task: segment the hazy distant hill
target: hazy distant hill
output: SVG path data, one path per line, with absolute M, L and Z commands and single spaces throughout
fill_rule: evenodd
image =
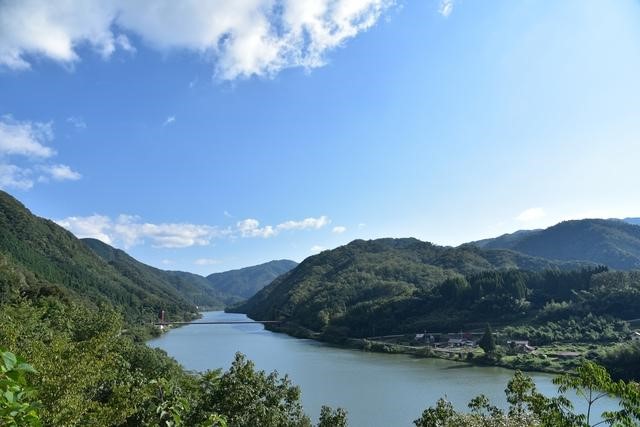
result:
M 245 303 L 233 308 L 257 319 L 287 318 L 314 330 L 323 330 L 331 319 L 344 316 L 356 307 L 367 305 L 378 306 L 386 301 L 411 298 L 416 294 L 428 291 L 447 279 L 480 272 L 519 268 L 530 270 L 539 270 L 551 268 L 577 268 L 579 264 L 558 263 L 505 250 L 484 250 L 471 245 L 466 245 L 456 248 L 438 246 L 412 238 L 400 239 L 357 240 L 333 250 L 326 251 L 306 259 L 294 269 L 278 278 Z
M 129 320 L 150 319 L 162 308 L 174 318 L 189 317 L 196 311 L 194 305 L 182 296 L 171 286 L 159 280 L 124 275 L 69 232 L 52 221 L 36 217 L 19 202 L 7 193 L 0 191 L 0 300 L 16 292 L 25 295 L 60 295 L 92 305 L 107 303 L 114 305 L 123 311 Z
M 640 269 L 640 226 L 634 224 L 637 219 L 618 220 L 590 219 L 563 222 L 543 230 L 523 231 L 501 236 L 494 239 L 487 239 L 473 243 L 483 248 L 492 249 L 509 249 L 530 255 L 555 260 L 582 260 L 605 265 L 617 269 L 625 270 Z
M 175 271 L 167 271 L 155 268 L 138 261 L 123 251 L 112 247 L 99 240 L 93 239 L 81 239 L 86 245 L 123 275 L 143 287 L 171 288 L 181 296 L 199 308 L 218 309 L 223 308 L 226 300 L 237 300 L 220 294 L 212 287 L 205 277 L 187 272 Z
M 289 271 L 299 265 L 295 262 L 290 260 L 275 260 L 263 264 L 224 272 L 211 274 L 206 278 L 213 288 L 224 294 L 236 296 L 239 299 L 245 299 L 250 298 L 280 275 Z
M 626 218 L 622 221 L 624 221 L 628 223 L 636 225 L 640 225 L 640 218 Z

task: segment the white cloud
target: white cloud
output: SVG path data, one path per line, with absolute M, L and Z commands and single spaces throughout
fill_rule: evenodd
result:
M 161 264 L 167 266 L 174 265 L 175 263 L 175 261 L 168 259 L 163 259 L 162 261 L 161 259 Z
M 222 263 L 222 261 L 218 259 L 206 258 L 199 258 L 194 261 L 194 264 L 197 265 L 202 266 L 206 266 L 217 265 Z
M 136 53 L 137 49 L 131 44 L 129 39 L 126 35 L 122 34 L 120 34 L 116 36 L 115 41 L 117 45 L 125 51 L 131 53 Z
M 315 245 L 311 247 L 310 250 L 311 253 L 317 253 L 321 252 L 326 249 L 322 246 L 318 245 Z
M 163 126 L 166 126 L 171 124 L 175 122 L 176 118 L 175 116 L 168 116 L 164 122 L 163 121 Z
M 359 223 L 358 225 L 358 229 L 362 230 L 363 229 L 367 226 L 366 225 L 365 223 Z
M 17 70 L 30 68 L 32 56 L 43 56 L 65 64 L 79 62 L 78 47 L 84 45 L 92 46 L 103 58 L 108 58 L 118 49 L 132 52 L 134 48 L 124 33 L 135 33 L 150 47 L 163 51 L 186 49 L 214 59 L 215 73 L 219 78 L 230 80 L 241 77 L 270 76 L 285 68 L 296 67 L 312 68 L 322 66 L 327 52 L 341 46 L 349 39 L 373 26 L 383 12 L 393 4 L 394 0 L 223 0 L 205 2 L 198 0 L 157 0 L 150 6 L 148 2 L 140 0 L 107 0 L 96 2 L 77 0 L 54 2 L 47 0 L 24 0 L 0 2 L 0 64 Z
M 438 11 L 442 16 L 447 17 L 452 13 L 454 6 L 454 0 L 441 0 L 440 3 Z
M 70 217 L 55 222 L 73 233 L 79 238 L 94 238 L 102 241 L 108 244 L 114 244 L 113 240 L 109 233 L 111 231 L 112 223 L 109 217 L 101 215 L 92 215 L 85 217 Z
M 319 229 L 327 225 L 331 222 L 327 216 L 322 216 L 317 218 L 309 217 L 311 218 L 306 218 L 300 221 L 287 221 L 277 225 L 277 230 L 292 230 L 315 229 Z
M 70 231 L 80 238 L 89 237 L 95 238 L 114 245 L 121 245 L 127 248 L 149 241 L 154 247 L 169 248 L 181 248 L 193 246 L 206 246 L 215 238 L 225 235 L 226 231 L 211 226 L 183 223 L 167 223 L 155 224 L 141 222 L 137 216 L 121 215 L 113 221 L 110 217 L 99 215 L 93 215 L 85 217 L 69 217 L 56 222 Z
M 275 226 L 267 225 L 261 227 L 258 220 L 251 218 L 237 222 L 236 227 L 242 237 L 258 237 L 267 238 L 275 236 L 284 231 L 311 229 L 320 229 L 327 225 L 331 222 L 329 218 L 325 216 L 321 216 L 317 218 L 311 217 L 297 221 L 291 220 L 283 222 Z
M 545 217 L 546 213 L 543 208 L 536 207 L 530 208 L 523 211 L 515 218 L 519 221 L 527 223 L 528 222 L 532 222 L 537 221 Z
M 342 226 L 334 226 L 332 230 L 333 233 L 340 234 L 344 233 L 347 229 L 346 227 Z
M 66 119 L 66 121 L 77 129 L 80 130 L 86 129 L 87 126 L 85 122 L 82 118 L 82 117 L 71 116 Z
M 0 116 L 0 156 L 5 155 L 18 155 L 30 158 L 48 158 L 54 155 L 55 151 L 51 148 L 45 145 L 53 138 L 52 123 L 45 123 L 25 121 L 15 121 L 11 115 Z
M 55 181 L 77 180 L 82 176 L 67 165 L 46 163 L 46 160 L 57 154 L 48 144 L 52 141 L 54 136 L 51 122 L 18 121 L 9 115 L 0 116 L 0 188 L 26 190 L 32 188 L 35 182 L 47 182 L 51 179 Z M 14 158 L 19 158 L 21 162 L 16 163 Z M 12 159 L 9 163 L 8 158 Z
M 0 164 L 0 189 L 7 188 L 13 188 L 21 190 L 27 190 L 33 187 L 34 183 L 31 177 L 31 171 L 27 169 L 23 169 L 17 166 L 9 164 Z
M 98 239 L 110 244 L 126 248 L 147 243 L 160 248 L 182 248 L 194 246 L 205 246 L 211 244 L 214 239 L 241 237 L 258 237 L 267 238 L 275 236 L 282 230 L 301 229 L 307 228 L 318 229 L 330 222 L 327 217 L 310 218 L 300 221 L 288 221 L 277 226 L 261 226 L 258 220 L 252 219 L 246 219 L 237 223 L 235 228 L 225 228 L 203 224 L 177 223 L 163 223 L 155 224 L 142 221 L 138 216 L 128 215 L 120 215 L 114 219 L 108 216 L 95 214 L 88 216 L 72 216 L 55 222 L 67 229 L 80 238 L 90 237 Z M 296 227 L 291 228 L 291 223 L 297 223 Z M 0 167 L 0 180 L 2 176 L 2 171 Z M 279 227 L 285 223 L 285 228 Z
M 242 237 L 259 237 L 266 238 L 274 236 L 276 232 L 272 226 L 260 227 L 260 223 L 258 220 L 249 218 L 241 221 L 237 222 L 236 226 Z
M 69 180 L 73 181 L 81 179 L 81 174 L 77 172 L 72 170 L 69 166 L 61 164 L 51 165 L 42 167 L 42 169 L 49 177 L 55 181 L 64 181 Z

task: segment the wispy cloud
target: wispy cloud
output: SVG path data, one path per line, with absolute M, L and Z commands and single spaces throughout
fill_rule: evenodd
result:
M 283 231 L 311 229 L 320 229 L 327 225 L 331 222 L 329 218 L 325 216 L 322 216 L 317 218 L 310 217 L 297 221 L 291 220 L 283 222 L 274 226 L 270 225 L 261 226 L 258 220 L 251 218 L 237 222 L 236 226 L 242 237 L 258 237 L 267 238 L 275 236 Z
M 194 261 L 194 264 L 200 266 L 205 266 L 218 265 L 222 263 L 222 260 L 210 258 L 199 258 Z
M 46 179 L 50 178 L 55 181 L 68 181 L 66 180 L 75 181 L 81 179 L 81 174 L 71 169 L 68 165 L 59 164 L 55 165 L 50 165 L 44 166 L 40 168 L 45 174 L 40 177 Z
M 182 248 L 194 246 L 205 246 L 211 244 L 214 239 L 245 237 L 256 237 L 267 238 L 275 236 L 284 231 L 311 229 L 320 229 L 331 222 L 327 217 L 309 218 L 299 221 L 286 221 L 275 226 L 261 226 L 258 220 L 248 219 L 238 222 L 234 228 L 216 226 L 204 224 L 178 223 L 161 223 L 157 224 L 142 221 L 138 216 L 128 215 L 120 215 L 114 219 L 108 216 L 95 214 L 88 216 L 73 216 L 55 221 L 59 224 L 81 238 L 95 238 L 112 245 L 128 248 L 138 245 L 148 243 L 155 247 L 164 248 Z
M 0 189 L 8 189 L 10 188 L 22 190 L 27 190 L 33 187 L 34 183 L 32 176 L 31 170 L 21 168 L 17 166 L 9 164 L 4 164 L 0 163 Z
M 72 116 L 71 116 L 66 119 L 66 121 L 77 129 L 82 130 L 87 128 L 87 126 L 85 122 L 82 117 Z
M 314 253 L 318 253 L 323 251 L 326 249 L 322 246 L 318 245 L 315 245 L 310 248 L 310 252 L 316 254 Z
M 454 4 L 454 0 L 441 0 L 440 2 L 438 11 L 442 16 L 447 17 L 453 12 Z
M 81 175 L 65 164 L 51 164 L 49 159 L 57 154 L 55 150 L 49 146 L 54 137 L 52 122 L 17 121 L 10 115 L 0 116 L 0 188 L 26 190 L 32 188 L 36 182 L 75 180 L 81 179 Z
M 167 126 L 175 122 L 176 121 L 176 117 L 174 116 L 168 116 L 163 123 L 163 126 Z
M 161 51 L 184 49 L 213 58 L 215 75 L 226 80 L 256 76 L 271 76 L 283 69 L 293 67 L 315 68 L 324 65 L 326 53 L 375 25 L 382 14 L 394 4 L 394 0 L 286 0 L 275 2 L 268 0 L 239 1 L 235 0 L 203 1 L 158 1 L 151 9 L 146 2 L 113 0 L 90 2 L 83 0 L 68 0 L 61 3 L 46 0 L 0 2 L 0 65 L 16 70 L 30 69 L 33 56 L 41 56 L 66 64 L 72 64 L 80 60 L 77 46 L 88 45 L 104 58 L 108 58 L 118 51 L 136 52 L 126 33 L 135 34 L 146 41 L 148 46 Z
M 347 229 L 346 227 L 342 226 L 335 226 L 334 228 L 333 226 L 332 232 L 336 234 L 340 234 L 344 233 Z
M 534 207 L 525 210 L 520 213 L 516 218 L 518 221 L 526 223 L 534 222 L 543 219 L 546 215 L 545 209 L 538 207 Z
M 212 226 L 186 223 L 165 223 L 155 224 L 140 221 L 139 217 L 128 215 L 121 215 L 114 220 L 107 216 L 101 215 L 94 215 L 85 217 L 69 217 L 56 222 L 70 231 L 80 238 L 90 237 L 98 239 L 110 244 L 127 248 L 148 242 L 153 246 L 164 248 L 179 248 L 208 245 L 214 238 L 224 236 L 228 232 Z
M 5 115 L 0 118 L 0 155 L 18 155 L 30 158 L 48 158 L 55 155 L 55 151 L 47 145 L 53 138 L 52 122 L 47 123 L 15 120 L 11 115 Z

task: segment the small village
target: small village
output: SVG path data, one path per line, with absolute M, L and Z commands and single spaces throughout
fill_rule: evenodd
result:
M 456 332 L 424 332 L 413 334 L 403 334 L 369 337 L 364 340 L 385 352 L 403 352 L 415 354 L 420 351 L 427 351 L 432 355 L 447 358 L 470 359 L 476 356 L 480 356 L 484 353 L 479 346 L 479 342 L 483 335 L 484 331 Z M 576 343 L 557 343 L 553 345 L 541 346 L 533 346 L 529 340 L 513 338 L 499 332 L 492 332 L 496 343 L 502 350 L 505 357 L 524 355 L 546 359 L 546 364 L 550 365 L 554 359 L 562 361 L 580 358 L 596 346 L 592 344 Z M 630 342 L 640 342 L 640 330 L 633 330 L 626 339 Z

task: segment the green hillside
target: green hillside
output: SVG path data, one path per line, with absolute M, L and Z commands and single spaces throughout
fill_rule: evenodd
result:
M 235 270 L 212 274 L 207 277 L 208 282 L 218 291 L 224 294 L 235 296 L 237 300 L 242 300 L 250 298 L 280 275 L 289 271 L 297 266 L 296 262 L 289 260 L 276 260 L 258 265 Z
M 533 256 L 549 259 L 566 261 L 581 260 L 606 265 L 614 269 L 627 270 L 640 269 L 640 226 L 633 224 L 631 220 L 624 221 L 618 220 L 587 219 L 563 222 L 543 230 L 523 231 L 477 242 L 475 244 L 486 249 L 509 249 Z
M 19 202 L 7 193 L 0 191 L 0 290 L 4 301 L 17 294 L 59 294 L 68 299 L 80 301 L 84 304 L 96 306 L 102 303 L 112 305 L 124 313 L 129 321 L 151 320 L 162 308 L 175 318 L 193 318 L 196 310 L 193 304 L 184 298 L 173 288 L 157 281 L 147 281 L 140 278 L 133 279 L 122 274 L 73 235 L 52 221 L 36 217 Z
M 177 271 L 166 271 L 149 266 L 136 260 L 123 251 L 112 247 L 96 239 L 82 239 L 82 242 L 90 248 L 99 256 L 120 273 L 135 283 L 142 287 L 155 290 L 162 289 L 176 294 L 202 309 L 220 309 L 224 307 L 226 300 L 233 300 L 233 298 L 222 296 L 216 292 L 205 278 L 196 274 Z
M 233 308 L 254 318 L 265 319 L 282 319 L 291 320 L 314 331 L 323 331 L 333 322 L 346 317 L 358 310 L 372 310 L 392 301 L 406 301 L 430 292 L 445 281 L 488 271 L 513 269 L 517 268 L 538 271 L 546 269 L 575 268 L 582 264 L 561 264 L 504 250 L 483 250 L 470 245 L 455 248 L 438 246 L 412 238 L 404 239 L 381 239 L 369 241 L 357 240 L 347 245 L 308 258 L 296 268 L 280 277 L 245 303 Z

